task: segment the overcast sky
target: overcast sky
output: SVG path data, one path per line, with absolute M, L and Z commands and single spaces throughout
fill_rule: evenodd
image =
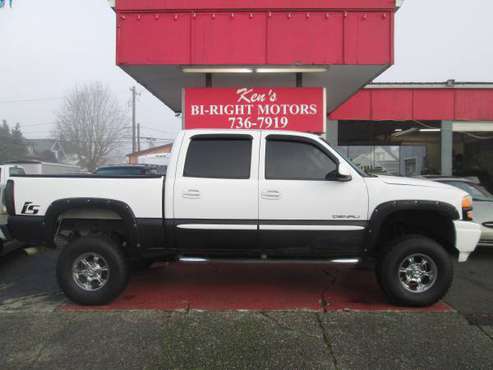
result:
M 52 0 L 46 1 L 14 0 L 13 8 L 0 9 L 0 119 L 7 119 L 9 123 L 20 122 L 26 137 L 31 138 L 48 137 L 63 97 L 74 85 L 94 81 L 102 81 L 110 87 L 129 113 L 130 86 L 137 83 L 115 65 L 115 16 L 105 0 Z M 493 0 L 406 0 L 396 19 L 396 48 L 395 65 L 380 77 L 377 81 L 444 81 L 451 78 L 461 81 L 493 81 Z M 143 136 L 152 136 L 161 140 L 174 137 L 181 124 L 166 107 L 139 85 L 142 94 L 138 101 L 138 120 L 143 126 Z

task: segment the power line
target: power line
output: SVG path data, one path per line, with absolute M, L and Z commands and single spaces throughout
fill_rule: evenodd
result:
M 39 137 L 41 138 L 36 138 L 36 140 L 56 140 L 60 142 L 67 143 L 98 143 L 98 141 L 92 140 L 91 141 L 85 140 L 66 140 L 60 139 L 53 137 Z M 158 142 L 168 142 L 173 140 L 174 139 L 165 138 L 143 137 L 141 137 L 141 139 L 157 141 Z M 117 143 L 130 143 L 133 139 L 129 137 L 130 138 L 124 138 L 114 141 Z M 30 140 L 32 140 L 28 138 L 24 139 Z
M 140 126 L 146 130 L 156 131 L 157 132 L 169 134 L 167 133 L 176 134 L 177 134 L 177 131 L 165 130 L 158 129 L 151 127 L 142 125 Z
M 23 99 L 5 100 L 0 100 L 0 104 L 5 103 L 13 103 L 30 102 L 34 102 L 52 100 L 60 100 L 65 98 L 63 97 L 49 97 L 45 98 L 39 98 Z
M 0 99 L 0 104 L 5 103 L 11 103 L 32 102 L 44 101 L 53 100 L 62 100 L 66 98 L 68 96 L 65 96 L 61 97 L 43 97 L 35 98 L 15 99 Z M 115 94 L 122 97 L 123 93 L 121 92 L 115 93 Z M 141 93 L 137 94 L 141 96 Z
M 141 139 L 149 140 L 162 141 L 172 141 L 175 139 L 171 138 L 161 138 L 145 136 L 141 136 Z M 130 137 L 124 139 L 131 141 L 133 139 Z
M 44 126 L 53 125 L 57 123 L 55 122 L 49 122 L 51 123 L 46 123 L 30 124 L 27 125 L 20 123 L 19 124 L 21 128 L 29 127 L 40 126 Z

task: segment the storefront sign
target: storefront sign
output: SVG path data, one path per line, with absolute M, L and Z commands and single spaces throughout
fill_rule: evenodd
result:
M 184 128 L 189 129 L 202 128 L 235 129 L 291 130 L 318 133 L 323 133 L 326 117 L 325 88 L 186 88 L 184 92 L 184 107 L 183 111 Z

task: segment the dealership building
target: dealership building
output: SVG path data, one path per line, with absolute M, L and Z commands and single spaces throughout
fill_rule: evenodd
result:
M 493 184 L 493 84 L 449 81 L 424 83 L 371 83 L 394 63 L 394 18 L 403 0 L 237 0 L 110 0 L 117 17 L 117 34 L 116 59 L 119 66 L 175 112 L 182 113 L 184 127 L 223 128 L 247 128 L 235 123 L 247 121 L 249 128 L 275 128 L 308 131 L 323 135 L 356 163 L 371 172 L 411 176 L 433 174 L 467 176 L 478 176 L 490 189 Z M 323 101 L 320 107 L 323 119 L 315 126 L 306 119 L 293 118 L 293 123 L 274 124 L 262 127 L 250 124 L 258 122 L 258 117 L 244 117 L 250 113 L 238 108 L 207 117 L 196 114 L 192 118 L 189 101 L 229 100 L 227 92 L 240 88 L 257 89 L 266 96 L 272 91 L 289 95 L 289 102 L 305 101 L 314 89 L 320 89 Z

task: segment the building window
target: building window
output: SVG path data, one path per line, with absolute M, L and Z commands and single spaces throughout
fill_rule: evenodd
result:
M 183 177 L 238 179 L 248 179 L 250 175 L 252 144 L 252 138 L 244 135 L 244 138 L 202 138 L 192 139 L 188 148 Z
M 441 144 L 440 128 L 441 123 L 437 121 L 427 122 L 363 121 L 339 121 L 339 150 L 368 173 L 407 176 L 416 176 L 430 174 L 440 174 L 441 168 L 440 152 Z
M 476 179 L 491 192 L 493 192 L 493 123 L 482 123 L 478 124 L 466 122 L 468 123 L 454 124 L 460 127 L 454 127 L 453 144 L 453 155 L 452 159 L 453 167 L 453 175 L 460 177 L 471 177 Z

